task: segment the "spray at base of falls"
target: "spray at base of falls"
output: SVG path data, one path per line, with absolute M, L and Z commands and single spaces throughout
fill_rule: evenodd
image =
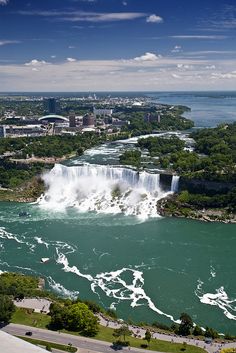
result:
M 57 163 L 52 170 L 44 175 L 43 179 L 48 189 L 45 195 L 41 196 L 38 201 L 41 207 L 55 211 L 62 211 L 69 207 L 75 208 L 80 212 L 86 212 L 93 211 L 99 213 L 115 214 L 122 213 L 126 215 L 134 215 L 144 219 L 158 216 L 156 206 L 156 202 L 167 195 L 168 193 L 162 191 L 160 185 L 160 174 L 152 174 L 144 171 L 140 172 L 126 168 L 97 165 L 88 165 L 68 167 Z M 177 188 L 177 179 L 175 179 L 175 188 Z

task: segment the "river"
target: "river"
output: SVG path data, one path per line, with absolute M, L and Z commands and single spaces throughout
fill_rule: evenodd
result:
M 106 308 L 110 307 L 116 309 L 119 316 L 125 319 L 150 322 L 158 321 L 169 324 L 177 320 L 182 312 L 187 312 L 199 326 L 210 326 L 222 332 L 235 333 L 236 309 L 235 255 L 236 241 L 235 225 L 215 223 L 206 223 L 183 219 L 162 218 L 155 214 L 154 209 L 156 200 L 163 195 L 157 174 L 152 171 L 137 173 L 129 169 L 117 167 L 118 155 L 125 148 L 131 148 L 135 140 L 128 140 L 101 146 L 88 151 L 82 157 L 68 161 L 63 165 L 58 165 L 44 177 L 49 186 L 46 196 L 41 198 L 39 204 L 1 203 L 0 222 L 0 271 L 20 271 L 24 273 L 43 276 L 46 280 L 46 287 L 66 296 L 87 298 L 95 300 Z M 24 211 L 29 212 L 32 217 L 19 217 L 19 213 Z M 47 257 L 51 260 L 44 265 L 40 261 L 42 257 Z

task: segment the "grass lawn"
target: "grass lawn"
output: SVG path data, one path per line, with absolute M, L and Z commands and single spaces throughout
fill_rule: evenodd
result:
M 40 328 L 46 329 L 50 321 L 50 316 L 44 314 L 36 313 L 32 313 L 30 310 L 19 308 L 18 307 L 12 318 L 11 322 L 30 326 Z M 195 346 L 189 345 L 186 346 L 186 349 L 183 349 L 183 345 L 178 343 L 173 343 L 161 340 L 152 339 L 148 348 L 150 350 L 155 350 L 160 352 L 179 353 L 206 353 L 206 351 L 201 348 Z M 103 326 L 99 326 L 99 333 L 93 338 L 103 341 L 111 342 L 111 343 L 115 341 L 115 338 L 113 336 L 113 329 Z M 147 343 L 146 341 L 132 337 L 128 337 L 127 339 L 132 347 L 141 348 L 141 345 Z M 72 332 L 64 330 L 61 330 L 61 332 L 69 333 L 70 334 L 79 335 L 79 332 Z
M 58 349 L 67 352 L 73 352 L 73 353 L 77 351 L 77 348 L 72 346 L 70 347 L 65 345 L 49 342 L 41 340 L 35 339 L 30 338 L 22 336 L 16 336 L 19 338 L 24 340 L 28 342 L 36 345 L 45 347 L 50 346 L 52 348 Z
M 40 328 L 46 328 L 50 321 L 50 316 L 46 315 L 47 314 L 35 313 L 30 310 L 31 309 L 17 308 L 15 312 L 12 317 L 11 322 L 14 323 Z
M 189 345 L 187 345 L 185 351 L 183 348 L 183 344 L 167 342 L 167 341 L 152 339 L 148 348 L 146 349 L 151 350 L 155 350 L 161 352 L 185 353 L 202 353 L 207 352 L 201 348 L 195 346 Z M 96 337 L 95 338 L 99 340 L 102 340 L 110 342 L 114 342 L 115 340 L 112 334 L 114 330 L 106 327 L 100 326 L 100 330 Z M 129 341 L 131 346 L 134 347 L 138 348 L 142 348 L 141 345 L 147 343 L 145 340 L 139 339 L 132 337 L 127 337 L 126 340 Z

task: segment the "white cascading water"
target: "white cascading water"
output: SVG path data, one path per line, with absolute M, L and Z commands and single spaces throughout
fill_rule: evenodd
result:
M 80 212 L 84 212 L 93 211 L 99 213 L 112 213 L 110 214 L 123 213 L 126 215 L 134 215 L 144 219 L 151 217 L 157 216 L 156 204 L 157 200 L 167 195 L 160 189 L 160 175 L 148 173 L 144 171 L 139 172 L 126 168 L 105 166 L 101 165 L 87 165 L 68 167 L 57 163 L 52 170 L 43 176 L 43 178 L 48 188 L 46 194 L 41 196 L 38 202 L 42 207 L 52 210 L 57 210 L 62 211 L 69 207 L 74 207 Z
M 172 177 L 171 188 L 171 192 L 178 192 L 179 186 L 179 178 L 181 177 L 174 175 Z

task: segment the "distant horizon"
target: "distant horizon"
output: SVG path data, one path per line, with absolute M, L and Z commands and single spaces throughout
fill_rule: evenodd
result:
M 204 93 L 209 92 L 213 92 L 213 93 L 217 92 L 222 93 L 226 92 L 227 93 L 236 93 L 236 89 L 234 90 L 191 90 L 193 91 L 187 90 L 178 90 L 180 91 L 174 90 L 162 90 L 164 91 L 156 90 L 157 91 L 148 90 L 144 91 L 140 90 L 130 90 L 124 91 L 106 90 L 98 91 L 100 90 L 95 91 L 89 90 L 91 91 L 0 91 L 0 94 L 15 94 L 22 93 L 26 94 L 39 93 L 64 93 L 68 94 L 73 93 L 73 94 L 78 93 L 96 94 L 97 93 L 199 93 L 203 92 Z

